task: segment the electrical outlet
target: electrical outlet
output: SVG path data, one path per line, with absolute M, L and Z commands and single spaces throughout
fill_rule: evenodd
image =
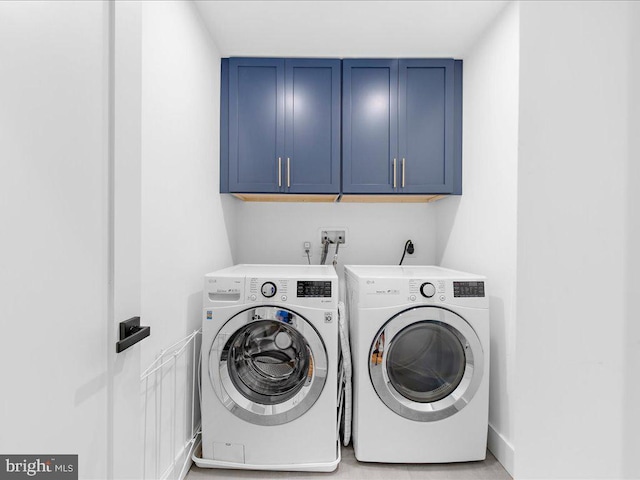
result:
M 310 257 L 314 256 L 312 255 L 311 242 L 307 241 L 303 241 L 302 257 L 307 258 L 307 251 L 309 256 Z

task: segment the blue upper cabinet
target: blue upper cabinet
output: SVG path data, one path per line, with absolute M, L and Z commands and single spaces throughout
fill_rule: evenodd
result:
M 324 59 L 286 59 L 285 64 L 285 76 L 286 96 L 285 119 L 286 192 L 291 193 L 340 193 L 340 144 L 341 64 L 340 60 Z
M 269 59 L 231 58 L 229 62 L 228 81 L 228 134 L 229 138 L 228 149 L 229 160 L 228 167 L 230 192 L 250 192 L 273 193 L 280 191 L 282 163 L 284 154 L 285 88 L 285 63 L 283 59 Z
M 343 193 L 461 194 L 461 84 L 462 62 L 451 59 L 402 59 L 398 60 L 344 60 L 343 66 Z
M 329 196 L 339 193 L 361 195 L 393 194 L 422 195 L 461 194 L 462 174 L 462 61 L 449 59 L 306 59 L 233 58 L 222 60 L 220 191 L 238 194 L 313 194 Z
M 397 171 L 397 116 L 398 64 L 397 60 L 374 60 L 352 59 L 343 61 L 343 193 L 393 193 L 397 189 L 394 175 Z
M 278 59 L 232 58 L 222 64 L 221 133 L 221 191 L 236 193 L 338 193 L 340 188 L 340 142 L 341 60 L 313 59 Z M 228 119 L 228 131 L 225 125 L 225 115 Z M 229 160 L 225 166 L 225 156 Z
M 447 154 L 453 159 L 454 135 L 454 75 L 454 60 L 424 60 L 412 59 L 399 61 L 398 129 L 399 133 L 398 156 L 400 164 L 398 186 L 401 193 L 453 193 L 453 162 L 448 159 Z

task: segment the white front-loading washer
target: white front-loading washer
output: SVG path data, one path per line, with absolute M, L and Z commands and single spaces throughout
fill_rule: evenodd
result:
M 486 456 L 488 420 L 489 380 L 489 306 L 486 281 L 484 277 L 437 267 L 393 266 L 345 266 L 353 364 L 354 397 L 352 433 L 356 458 L 361 461 L 411 463 L 438 463 L 483 460 Z
M 199 466 L 218 468 L 333 471 L 340 461 L 337 433 L 338 293 L 338 278 L 333 268 L 326 266 L 237 265 L 205 276 L 204 293 L 202 357 L 202 458 L 194 458 Z

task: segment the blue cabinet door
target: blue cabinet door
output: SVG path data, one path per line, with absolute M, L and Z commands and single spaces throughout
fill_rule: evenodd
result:
M 221 180 L 222 191 L 234 193 L 338 193 L 340 189 L 340 119 L 341 87 L 340 80 L 341 60 L 315 59 L 284 59 L 232 58 L 222 64 L 223 96 L 227 88 L 228 105 L 222 98 L 221 107 L 222 115 L 221 136 L 221 175 L 228 175 L 228 184 Z
M 229 103 L 228 108 L 229 162 L 228 166 L 229 182 L 229 191 L 236 193 L 273 193 L 282 191 L 283 182 L 285 81 L 284 68 L 284 59 L 230 58 L 229 63 Z
M 398 60 L 343 60 L 343 193 L 461 194 L 461 128 L 462 62 L 451 59 L 402 59 Z
M 342 192 L 347 193 L 393 193 L 397 191 L 397 176 L 398 166 L 397 151 L 398 131 L 397 118 L 398 60 L 349 59 L 343 61 L 343 131 L 342 170 Z
M 398 188 L 400 193 L 453 193 L 454 177 L 454 59 L 400 59 L 399 64 L 398 127 L 399 137 L 398 154 L 399 168 Z
M 338 193 L 340 189 L 340 143 L 341 61 L 330 59 L 286 59 L 285 64 L 285 88 L 286 92 L 285 121 L 285 171 L 284 175 L 285 191 L 291 193 Z

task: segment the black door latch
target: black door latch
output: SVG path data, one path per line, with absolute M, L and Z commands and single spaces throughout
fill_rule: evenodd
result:
M 116 344 L 116 352 L 119 353 L 137 343 L 150 335 L 150 326 L 140 326 L 140 317 L 133 317 L 125 321 L 119 323 L 119 340 Z

